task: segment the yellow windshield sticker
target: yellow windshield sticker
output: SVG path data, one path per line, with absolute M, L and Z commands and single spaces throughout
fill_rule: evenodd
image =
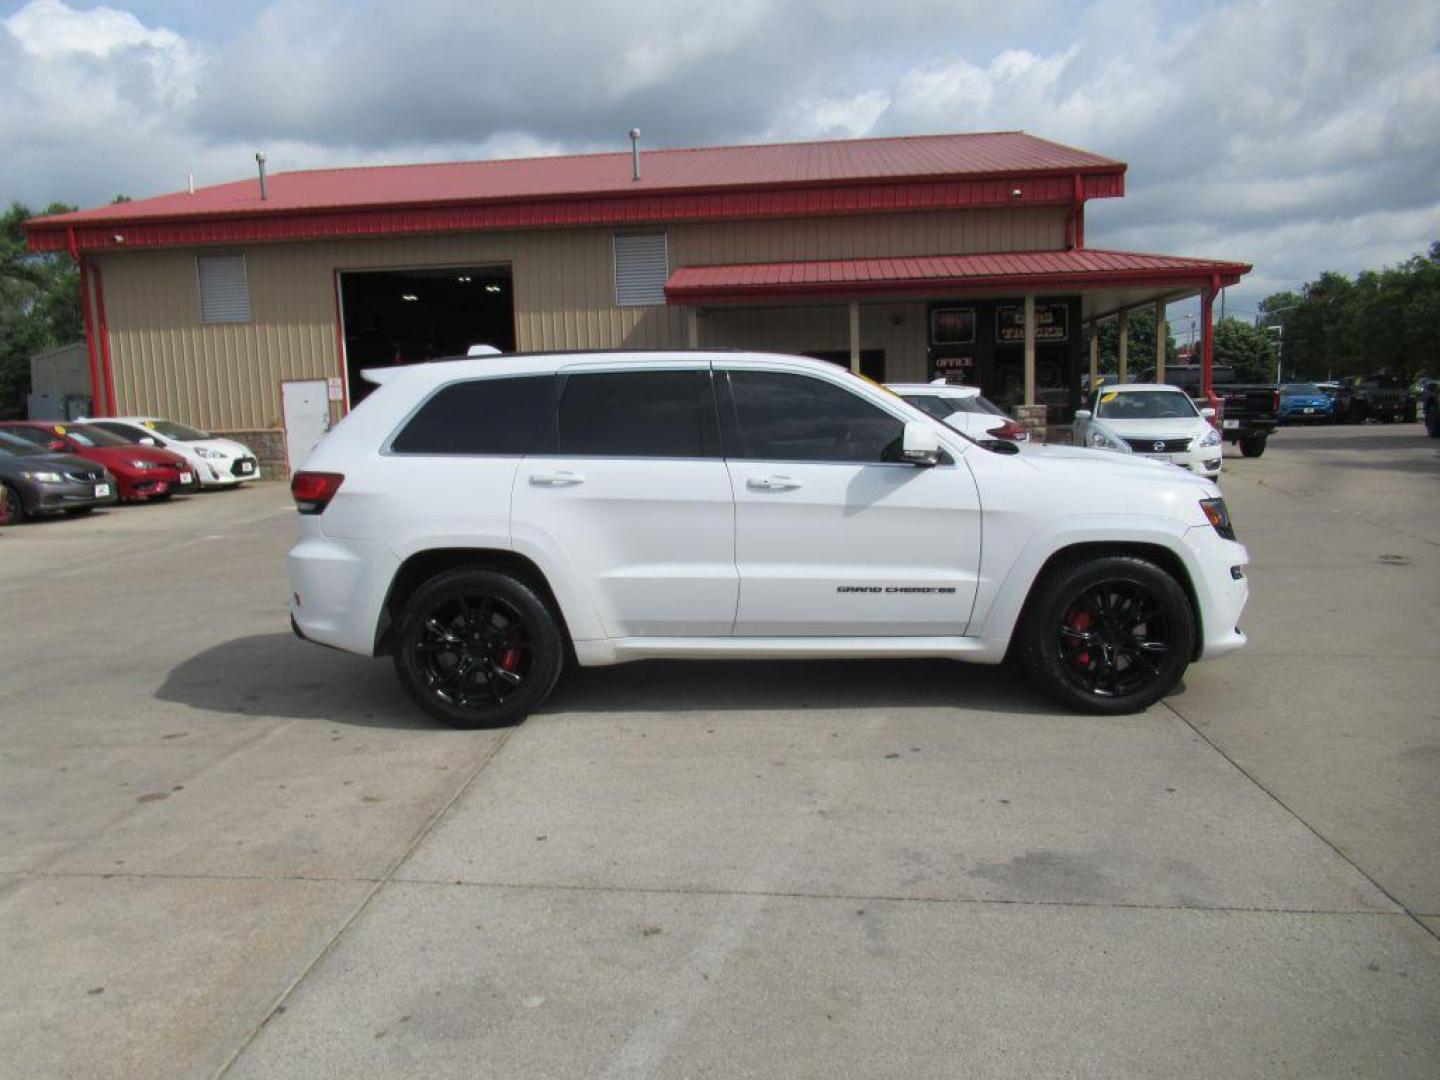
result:
M 143 422 L 143 426 L 144 426 L 148 429 L 154 429 L 155 425 L 154 421 L 147 420 Z
M 53 425 L 52 430 L 58 435 L 66 435 L 66 428 L 62 425 L 56 424 L 58 425 Z
M 1114 400 L 1118 397 L 1118 393 L 1112 391 L 1102 395 L 1100 399 L 1101 403 L 1108 403 Z

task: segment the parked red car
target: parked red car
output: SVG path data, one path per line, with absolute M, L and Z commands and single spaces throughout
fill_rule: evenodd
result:
M 114 474 L 121 500 L 167 499 L 177 491 L 195 488 L 194 476 L 190 466 L 180 455 L 165 449 L 132 444 L 117 436 L 87 424 L 44 421 L 15 421 L 0 423 L 1 429 L 52 452 L 70 454 L 102 464 Z

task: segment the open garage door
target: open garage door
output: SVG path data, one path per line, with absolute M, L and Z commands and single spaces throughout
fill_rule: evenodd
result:
M 394 366 L 465 354 L 471 345 L 486 344 L 508 353 L 516 348 L 510 268 L 504 265 L 340 272 L 341 310 L 350 403 L 355 404 L 375 388 L 359 375 L 366 368 Z

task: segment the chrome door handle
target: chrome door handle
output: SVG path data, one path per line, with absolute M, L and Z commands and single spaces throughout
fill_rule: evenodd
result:
M 534 473 L 529 478 L 529 484 L 537 486 L 559 487 L 579 485 L 585 481 L 584 475 L 570 471 L 558 471 L 549 473 Z
M 789 476 L 774 475 L 766 477 L 753 477 L 747 480 L 747 487 L 757 490 L 780 491 L 797 489 L 802 486 L 802 482 Z

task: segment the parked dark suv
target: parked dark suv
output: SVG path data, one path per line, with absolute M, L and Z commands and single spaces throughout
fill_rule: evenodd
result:
M 1344 423 L 1362 423 L 1368 419 L 1392 423 L 1415 420 L 1416 416 L 1416 401 L 1400 381 L 1389 375 L 1375 374 L 1341 379 L 1335 398 L 1335 420 Z

